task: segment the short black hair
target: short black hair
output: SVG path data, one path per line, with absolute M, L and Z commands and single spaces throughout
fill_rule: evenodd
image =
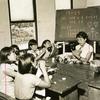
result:
M 19 58 L 18 65 L 18 67 L 19 73 L 24 74 L 26 74 L 30 72 L 32 67 L 33 67 L 32 64 L 32 60 L 34 63 L 34 56 L 31 54 L 28 53 L 23 55 Z
M 43 41 L 42 44 L 42 48 L 46 46 L 44 45 L 48 42 L 52 42 L 51 41 L 47 39 Z
M 37 41 L 34 39 L 30 39 L 32 40 L 29 40 L 28 44 L 28 48 L 31 49 L 30 46 L 35 45 L 37 45 Z
M 14 50 L 10 47 L 5 47 L 1 49 L 0 54 L 0 63 L 6 63 L 10 62 L 8 58 L 8 56 L 12 53 L 10 52 Z
M 83 32 L 85 31 L 80 31 L 76 36 L 76 38 L 79 38 L 88 39 L 88 37 L 87 33 Z
M 10 48 L 16 48 L 19 52 L 19 48 L 18 45 L 14 44 L 10 46 L 12 47 Z
M 20 50 L 18 46 L 19 45 L 14 44 L 12 45 L 11 46 L 11 47 L 14 51 L 16 55 L 19 55 Z

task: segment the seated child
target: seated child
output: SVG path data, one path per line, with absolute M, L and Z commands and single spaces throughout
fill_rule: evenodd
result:
M 29 39 L 28 46 L 29 50 L 26 52 L 33 54 L 35 58 L 36 57 L 39 55 L 39 50 L 37 49 L 38 45 L 37 46 L 37 41 L 33 39 L 31 39 L 30 41 Z
M 5 73 L 11 76 L 15 77 L 15 96 L 18 100 L 22 100 L 26 99 L 30 100 L 34 94 L 35 88 L 37 86 L 41 87 L 46 88 L 50 87 L 50 82 L 47 72 L 46 73 L 45 61 L 42 61 L 42 62 L 41 66 L 39 66 L 43 74 L 44 78 L 42 81 L 40 78 L 39 78 L 34 74 L 32 74 L 32 70 L 36 69 L 35 68 L 32 64 L 32 61 L 34 61 L 34 58 L 32 54 L 27 54 L 29 53 L 22 55 L 19 60 L 18 64 L 18 68 L 19 72 L 14 72 L 10 71 L 12 72 L 9 71 L 8 73 Z
M 18 46 L 14 44 L 12 45 L 11 46 L 11 47 L 14 51 L 16 54 L 17 55 L 19 55 L 19 51 L 20 51 Z
M 42 47 L 41 52 L 43 53 L 42 58 L 44 59 L 48 59 L 48 58 L 56 56 L 58 54 L 58 50 L 53 43 L 52 45 L 50 40 L 44 40 L 42 44 Z
M 10 47 L 5 47 L 1 49 L 0 54 L 0 92 L 1 92 L 5 94 L 14 98 L 15 97 L 14 94 L 14 78 L 7 75 L 5 75 L 4 70 L 5 72 L 10 70 L 9 69 L 13 70 L 11 71 L 18 71 L 18 66 L 17 68 L 16 64 L 13 63 L 16 62 L 16 55 L 12 48 Z
M 40 53 L 40 50 L 38 48 L 37 41 L 33 39 L 31 39 L 30 41 L 29 39 L 28 46 L 29 50 L 26 52 L 31 54 L 35 57 L 34 62 L 35 66 L 37 66 L 38 61 L 41 57 L 43 54 L 44 53 Z

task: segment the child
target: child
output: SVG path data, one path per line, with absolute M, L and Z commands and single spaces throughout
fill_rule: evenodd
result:
M 39 50 L 37 49 L 38 45 L 37 47 L 37 41 L 33 39 L 31 39 L 30 41 L 29 39 L 28 45 L 28 49 L 29 47 L 28 53 L 30 53 L 34 55 L 35 58 L 38 54 L 39 56 Z
M 18 46 L 14 44 L 12 45 L 11 46 L 12 50 L 13 49 L 17 56 L 19 56 L 19 51 L 20 51 Z
M 76 50 L 73 51 L 72 49 L 72 53 L 80 62 L 84 63 L 87 63 L 93 60 L 93 47 L 89 44 L 87 43 L 88 37 L 88 35 L 84 32 L 79 32 L 76 36 L 77 42 L 78 40 L 79 45 L 76 46 Z
M 14 63 L 16 60 L 16 55 L 12 48 L 10 47 L 5 47 L 1 49 L 0 54 L 0 92 L 1 92 L 10 96 L 14 98 L 15 97 L 14 94 L 14 81 L 13 77 L 11 77 L 7 75 L 6 76 L 4 72 L 8 71 L 10 69 L 14 70 L 12 71 L 17 71 L 18 69 L 18 68 Z
M 16 59 L 17 59 L 15 63 L 16 63 L 16 66 L 18 62 L 17 62 L 19 58 L 20 54 L 20 50 L 18 46 L 14 44 L 10 46 L 12 47 L 10 48 L 12 48 L 16 55 Z
M 29 51 L 28 49 L 27 53 L 33 54 L 34 58 L 35 56 L 35 61 L 34 62 L 36 66 L 37 62 L 41 57 L 44 53 L 45 52 L 41 53 L 40 52 L 38 48 L 37 41 L 33 39 L 31 39 L 30 41 L 29 39 L 28 45 Z
M 46 71 L 45 62 L 46 61 L 41 61 L 42 63 L 40 67 L 41 70 L 43 74 L 44 78 L 43 80 L 42 80 L 35 75 L 30 73 L 32 73 L 32 70 L 36 69 L 35 68 L 34 66 L 33 68 L 32 61 L 34 61 L 33 55 L 31 54 L 27 54 L 29 53 L 25 54 L 21 56 L 19 61 L 18 66 L 19 73 L 17 72 L 11 72 L 13 71 L 6 73 L 9 74 L 11 76 L 15 77 L 15 95 L 18 100 L 21 100 L 19 99 L 24 100 L 24 99 L 26 100 L 26 99 L 30 100 L 32 97 L 34 93 L 36 85 L 37 86 L 45 88 L 50 87 L 50 81 Z
M 44 40 L 42 44 L 42 50 L 40 51 L 44 52 L 44 53 L 42 57 L 44 59 L 48 59 L 49 57 L 53 57 L 57 55 L 58 53 L 58 51 L 54 44 L 53 43 L 52 45 L 50 40 Z

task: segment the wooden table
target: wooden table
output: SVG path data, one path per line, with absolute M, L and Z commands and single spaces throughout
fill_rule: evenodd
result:
M 51 88 L 47 89 L 49 90 L 49 94 L 50 92 L 52 96 L 53 94 L 53 97 L 57 98 L 58 96 L 58 99 L 52 99 L 55 100 L 78 100 L 77 95 L 78 95 L 77 92 L 77 87 L 80 88 L 84 89 L 85 85 L 85 83 L 88 83 L 93 77 L 93 72 L 90 67 L 90 65 L 86 64 L 88 65 L 78 64 L 65 64 L 61 63 L 63 64 L 58 63 L 57 66 L 57 71 L 53 76 Z M 55 93 L 56 97 L 54 95 Z
M 68 76 L 71 76 L 79 80 L 81 80 L 81 81 L 88 81 L 91 80 L 94 76 L 93 70 L 91 68 L 89 64 L 57 64 L 57 66 L 59 68 L 59 70 L 61 70 L 60 73 L 63 73 L 63 70 L 66 71 L 66 72 Z M 60 69 L 63 69 L 63 70 Z M 62 71 L 62 72 L 61 72 Z
M 50 93 L 48 93 L 53 99 L 51 100 L 78 100 L 78 93 L 77 89 L 79 89 L 77 87 L 80 82 L 81 81 L 74 78 L 73 77 L 68 75 L 67 71 L 67 67 L 61 66 L 57 66 L 57 68 L 56 72 L 53 76 L 52 83 L 51 87 L 46 91 Z

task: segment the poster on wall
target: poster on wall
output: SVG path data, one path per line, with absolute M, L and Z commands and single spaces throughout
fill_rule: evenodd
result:
M 14 44 L 18 45 L 21 50 L 24 49 L 28 49 L 28 41 L 31 39 L 36 39 L 35 27 L 35 23 L 33 22 L 23 22 L 25 23 L 19 22 L 20 23 L 16 22 L 18 23 L 11 23 L 11 32 L 12 44 Z

